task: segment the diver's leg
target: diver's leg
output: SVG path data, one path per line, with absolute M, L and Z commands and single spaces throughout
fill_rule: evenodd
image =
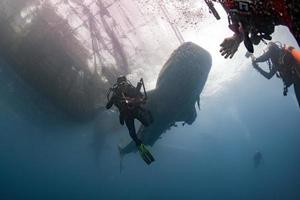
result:
M 294 85 L 294 89 L 296 97 L 298 102 L 299 107 L 300 109 L 300 78 L 299 78 L 295 81 Z
M 140 154 L 140 155 L 142 158 L 148 165 L 155 160 L 154 158 L 144 145 L 142 144 L 141 140 L 137 137 L 134 123 L 134 119 L 131 115 L 130 117 L 126 117 L 125 120 L 126 125 L 129 131 L 129 133 L 134 142 L 135 142 Z
M 141 144 L 141 140 L 139 139 L 138 138 L 136 134 L 136 131 L 134 122 L 134 118 L 132 117 L 126 117 L 125 120 L 126 125 L 128 129 L 130 135 L 133 140 L 136 144 L 138 147 Z
M 120 113 L 119 117 L 119 121 L 122 126 L 124 125 L 124 117 L 122 113 Z
M 148 126 L 150 125 L 149 116 L 147 116 L 148 112 L 148 111 L 140 107 L 135 110 L 133 114 L 134 114 L 134 117 L 138 119 L 144 126 Z M 142 144 L 143 145 L 138 146 L 138 151 L 139 149 L 140 154 L 143 159 L 148 165 L 155 161 L 154 157 L 152 155 L 148 149 Z
M 150 125 L 152 122 L 153 124 L 153 118 L 151 112 L 141 107 L 139 108 L 138 108 L 136 112 L 136 116 L 135 117 L 146 127 Z
M 154 120 L 152 113 L 148 110 L 146 110 L 148 114 L 149 118 L 150 125 L 151 124 L 155 121 Z

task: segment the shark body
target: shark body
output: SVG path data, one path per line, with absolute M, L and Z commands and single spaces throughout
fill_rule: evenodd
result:
M 178 47 L 171 55 L 161 70 L 154 90 L 148 92 L 148 100 L 145 106 L 153 114 L 154 122 L 148 127 L 140 126 L 138 133 L 138 137 L 142 140 L 145 145 L 153 146 L 155 142 L 159 139 L 164 132 L 174 126 L 176 126 L 176 122 L 182 122 L 190 125 L 194 122 L 197 116 L 195 105 L 197 103 L 200 109 L 200 95 L 206 83 L 212 64 L 212 58 L 208 51 L 193 43 L 187 42 Z M 135 143 L 131 141 L 124 145 L 120 145 L 120 151 L 121 155 L 137 151 Z

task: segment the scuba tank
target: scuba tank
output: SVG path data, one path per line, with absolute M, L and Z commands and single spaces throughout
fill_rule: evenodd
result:
M 300 51 L 295 49 L 294 47 L 290 47 L 289 49 L 288 47 L 288 51 L 290 51 L 292 55 L 295 59 L 298 65 L 299 63 L 300 65 Z
M 119 86 L 121 86 L 117 83 L 115 84 L 110 88 L 109 89 L 106 95 L 108 101 L 110 100 L 113 94 L 113 93 L 117 92 L 120 98 L 122 98 L 122 99 L 121 103 L 123 104 L 130 110 L 132 109 L 137 105 L 145 103 L 145 100 L 147 100 L 147 94 L 144 83 L 143 79 L 141 78 L 139 82 L 143 88 L 144 96 L 144 98 L 139 97 L 133 98 L 135 97 L 127 97 L 123 92 L 123 91 L 118 90 Z M 128 79 L 126 82 L 133 90 L 133 87 L 136 91 L 136 89 L 131 83 Z
M 293 81 L 293 82 L 298 79 L 300 79 L 300 51 L 297 50 L 293 47 L 285 45 L 280 45 L 282 44 L 278 42 L 276 42 L 280 44 L 275 44 L 281 49 L 282 53 L 280 56 L 279 61 L 280 64 L 287 68 L 290 73 L 291 78 Z M 287 95 L 288 91 L 289 84 L 284 83 L 283 94 L 285 96 Z

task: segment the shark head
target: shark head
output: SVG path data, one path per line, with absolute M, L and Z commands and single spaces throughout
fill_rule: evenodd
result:
M 210 71 L 212 62 L 210 54 L 204 49 L 193 43 L 189 42 L 183 44 L 177 49 L 172 54 L 168 60 L 164 65 L 159 75 L 155 90 L 150 93 L 147 107 L 153 114 L 154 118 L 170 120 L 171 121 L 182 121 L 187 123 L 191 123 L 192 119 L 196 117 L 195 103 L 199 101 L 199 96 L 203 89 Z

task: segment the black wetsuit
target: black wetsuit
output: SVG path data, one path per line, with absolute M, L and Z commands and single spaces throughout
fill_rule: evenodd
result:
M 297 63 L 290 53 L 286 50 L 282 49 L 277 46 L 271 46 L 264 54 L 257 58 L 256 58 L 255 62 L 264 62 L 269 60 L 271 63 L 270 71 L 268 72 L 265 71 L 257 65 L 254 65 L 255 69 L 257 69 L 262 75 L 268 79 L 272 78 L 277 72 L 279 76 L 283 81 L 284 85 L 284 90 L 285 90 L 293 84 L 295 93 L 299 106 L 300 108 L 300 78 L 295 70 L 295 65 L 297 65 Z M 284 91 L 284 93 L 286 92 L 288 91 Z
M 141 83 L 138 83 L 137 87 L 132 86 L 131 84 L 127 82 L 122 82 L 124 83 L 118 85 L 113 89 L 113 93 L 106 106 L 107 109 L 111 108 L 113 104 L 114 105 L 119 109 L 120 113 L 119 120 L 120 118 L 120 122 L 123 126 L 124 121 L 129 131 L 129 133 L 131 137 L 136 144 L 136 145 L 140 145 L 141 141 L 137 136 L 134 121 L 134 119 L 138 119 L 144 126 L 149 126 L 152 122 L 153 120 L 150 111 L 144 109 L 141 105 L 140 99 L 144 98 L 142 93 L 140 91 L 141 87 Z M 133 102 L 126 103 L 124 99 L 128 98 L 132 100 Z

